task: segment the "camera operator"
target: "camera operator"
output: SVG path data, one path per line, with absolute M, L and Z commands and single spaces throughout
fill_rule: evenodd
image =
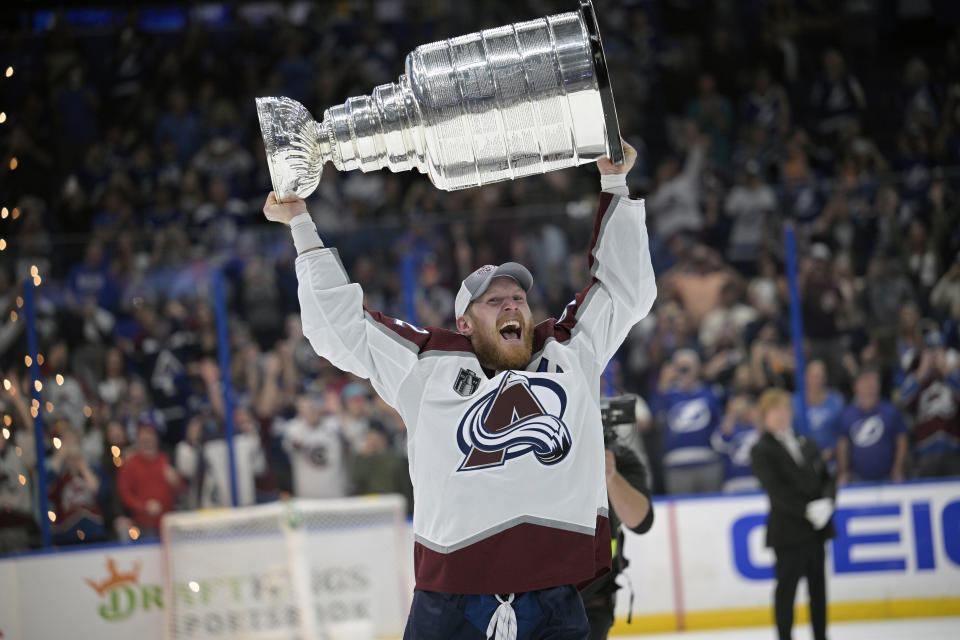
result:
M 613 561 L 611 571 L 584 588 L 581 593 L 591 629 L 589 640 L 604 640 L 614 621 L 615 592 L 620 588 L 615 579 L 629 563 L 623 554 L 624 536 L 621 524 L 640 534 L 647 532 L 653 524 L 654 515 L 650 495 L 648 472 L 643 462 L 645 455 L 637 433 L 638 417 L 643 415 L 641 400 L 638 396 L 626 395 L 618 397 L 601 399 L 601 411 L 606 452 L 606 473 Z

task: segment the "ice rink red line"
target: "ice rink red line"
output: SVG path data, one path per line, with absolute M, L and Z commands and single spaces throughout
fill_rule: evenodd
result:
M 671 500 L 667 504 L 671 566 L 673 577 L 673 590 L 676 621 L 678 631 L 685 631 L 685 609 L 683 597 L 683 589 L 676 512 L 676 503 Z

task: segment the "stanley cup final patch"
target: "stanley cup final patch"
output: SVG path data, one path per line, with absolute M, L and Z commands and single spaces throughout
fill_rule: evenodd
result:
M 462 396 L 466 397 L 472 395 L 478 387 L 480 382 L 480 378 L 474 371 L 465 368 L 461 368 L 453 387 L 456 392 Z

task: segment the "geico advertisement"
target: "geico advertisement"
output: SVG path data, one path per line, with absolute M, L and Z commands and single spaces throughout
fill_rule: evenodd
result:
M 768 502 L 763 494 L 655 500 L 656 518 L 653 530 L 645 536 L 628 535 L 624 552 L 630 561 L 627 571 L 635 591 L 634 612 L 639 614 L 771 606 L 774 554 L 764 544 Z M 840 491 L 834 519 L 837 536 L 827 547 L 828 592 L 830 601 L 869 601 L 960 596 L 960 480 L 878 486 L 848 487 Z M 618 596 L 618 614 L 627 615 L 627 591 L 622 589 Z M 804 588 L 797 591 L 801 600 L 806 597 Z

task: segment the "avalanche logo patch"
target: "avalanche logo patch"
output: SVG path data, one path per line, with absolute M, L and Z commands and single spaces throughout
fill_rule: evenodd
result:
M 568 428 L 562 419 L 568 401 L 563 387 L 552 380 L 526 376 L 512 371 L 506 373 L 498 388 L 477 400 L 467 411 L 458 428 L 458 444 L 465 457 L 457 471 L 466 471 L 503 465 L 507 460 L 531 453 L 543 465 L 556 464 L 568 455 L 572 444 L 572 439 Z

